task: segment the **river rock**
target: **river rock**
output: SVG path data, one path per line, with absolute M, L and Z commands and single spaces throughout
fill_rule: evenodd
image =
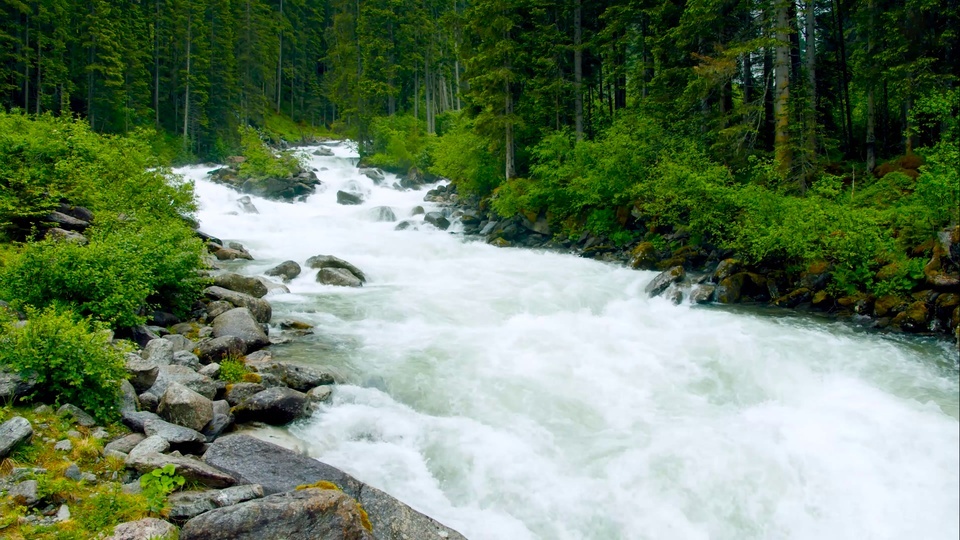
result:
M 214 256 L 219 260 L 234 260 L 236 259 L 253 260 L 252 255 L 247 252 L 224 247 L 213 252 Z
M 261 298 L 267 294 L 267 288 L 258 280 L 254 277 L 250 277 L 235 273 L 227 273 L 214 276 L 214 285 L 233 291 L 249 295 L 255 298 Z
M 144 424 L 144 433 L 149 437 L 157 436 L 169 442 L 172 448 L 181 449 L 188 451 L 196 449 L 206 442 L 206 438 L 198 431 L 191 428 L 171 423 L 161 419 L 149 419 Z
M 183 456 L 153 452 L 148 452 L 134 456 L 132 452 L 127 461 L 127 466 L 134 469 L 139 473 L 144 474 L 170 464 L 174 466 L 176 474 L 183 476 L 186 480 L 196 482 L 214 488 L 220 488 L 232 486 L 237 482 L 230 474 L 199 460 Z
M 139 410 L 140 406 L 138 397 L 136 391 L 132 385 L 128 380 L 122 380 L 120 386 L 120 392 L 119 409 L 121 413 L 128 412 L 134 412 Z
M 90 414 L 76 406 L 71 404 L 65 404 L 58 409 L 57 414 L 60 416 L 66 416 L 72 418 L 74 422 L 83 427 L 92 427 L 96 425 L 96 421 Z
M 237 306 L 235 306 L 229 302 L 219 300 L 215 300 L 206 304 L 207 320 L 212 320 L 223 313 Z
M 262 391 L 247 398 L 234 408 L 233 412 L 238 422 L 260 421 L 273 425 L 284 425 L 299 417 L 305 412 L 307 401 L 306 395 L 293 389 L 281 387 L 273 387 Z
M 907 332 L 923 332 L 929 330 L 929 310 L 924 301 L 918 301 L 911 304 L 903 311 L 894 317 L 891 324 Z
M 691 302 L 695 304 L 706 304 L 712 302 L 716 288 L 714 285 L 708 284 L 700 284 L 694 288 L 691 294 Z
M 366 282 L 367 279 L 363 271 L 354 265 L 340 258 L 330 255 L 317 255 L 309 258 L 306 262 L 307 266 L 314 269 L 333 268 L 338 268 L 347 270 L 362 282 Z
M 281 362 L 250 363 L 250 367 L 262 375 L 275 375 L 284 384 L 292 389 L 304 392 L 318 386 L 336 383 L 334 375 L 327 371 L 313 367 L 303 366 Z
M 227 402 L 232 406 L 236 406 L 248 398 L 267 389 L 262 384 L 249 382 L 241 382 L 228 385 L 225 397 Z
M 378 206 L 370 209 L 367 215 L 374 221 L 381 222 L 394 222 L 398 220 L 392 208 L 385 206 Z
M 168 421 L 191 429 L 200 432 L 213 418 L 213 408 L 211 400 L 178 383 L 174 382 L 168 386 L 160 401 L 157 412 L 160 417 Z
M 363 203 L 364 199 L 362 195 L 357 193 L 353 193 L 341 190 L 337 192 L 337 203 L 343 205 L 359 205 Z
M 19 416 L 15 416 L 0 425 L 0 460 L 6 457 L 17 445 L 30 441 L 33 435 L 33 428 L 29 421 L 24 418 Z
M 262 276 L 258 276 L 257 278 L 267 289 L 268 295 L 276 293 L 290 293 L 290 289 L 285 285 L 272 281 L 267 278 Z
M 135 521 L 121 523 L 114 528 L 113 534 L 104 540 L 152 540 L 173 538 L 177 533 L 177 528 L 172 524 L 166 521 L 156 518 L 146 518 Z
M 737 259 L 728 258 L 720 262 L 717 266 L 713 274 L 712 279 L 714 283 L 719 283 L 731 275 L 740 271 L 741 263 Z
M 191 352 L 196 348 L 196 344 L 185 336 L 177 333 L 172 333 L 162 338 L 168 341 L 173 345 L 174 355 L 178 352 L 186 351 Z
M 249 309 L 251 313 L 258 322 L 265 323 L 269 323 L 272 315 L 272 309 L 270 305 L 267 301 L 242 293 L 223 288 L 224 287 L 213 286 L 205 289 L 204 292 L 208 297 L 218 300 L 226 301 L 237 307 L 245 307 Z
M 665 291 L 671 284 L 680 282 L 684 278 L 685 274 L 684 270 L 682 266 L 676 266 L 663 272 L 654 278 L 651 282 L 646 285 L 645 290 L 649 296 L 654 297 L 659 295 Z
M 432 225 L 441 230 L 446 230 L 450 225 L 449 221 L 442 213 L 438 212 L 429 212 L 424 215 L 424 221 Z
M 36 377 L 23 378 L 20 374 L 4 371 L 0 367 L 0 403 L 11 403 L 32 393 L 36 385 Z
M 337 268 L 322 268 L 316 278 L 317 282 L 329 285 L 352 287 L 361 287 L 363 282 L 357 277 L 345 269 Z
M 290 260 L 283 262 L 275 267 L 270 269 L 265 272 L 265 275 L 277 277 L 281 277 L 285 282 L 289 282 L 299 276 L 301 272 L 301 267 L 297 262 Z
M 239 337 L 230 335 L 221 337 L 203 340 L 199 343 L 197 348 L 201 362 L 206 363 L 219 362 L 227 358 L 237 358 L 243 356 L 246 351 L 246 343 Z
M 143 434 L 137 433 L 132 433 L 118 438 L 108 443 L 104 447 L 104 452 L 113 451 L 120 452 L 124 454 L 128 454 L 141 442 L 146 438 Z
M 213 418 L 203 429 L 201 433 L 206 438 L 207 442 L 211 442 L 233 425 L 233 416 L 229 414 L 220 414 L 215 411 Z
M 417 225 L 414 221 L 410 220 L 403 220 L 394 227 L 394 231 L 413 230 L 417 230 L 419 229 Z
M 364 521 L 356 501 L 340 491 L 311 488 L 275 495 L 222 508 L 205 513 L 187 522 L 181 532 L 180 540 L 260 540 L 266 538 L 282 538 L 288 540 L 374 540 L 374 536 L 364 528 Z
M 197 373 L 188 367 L 175 365 L 161 366 L 156 382 L 148 391 L 159 397 L 163 395 L 169 385 L 174 382 L 179 383 L 209 399 L 213 399 L 216 394 L 216 385 L 213 380 Z
M 270 494 L 294 490 L 297 486 L 313 484 L 321 480 L 330 482 L 341 488 L 344 493 L 358 501 L 368 513 L 374 536 L 379 540 L 439 538 L 449 540 L 466 540 L 459 533 L 412 509 L 400 501 L 373 487 L 362 483 L 342 471 L 316 460 L 270 443 L 242 434 L 231 434 L 223 437 L 211 444 L 204 456 L 204 461 L 233 474 L 240 484 L 262 484 L 265 493 Z
M 382 183 L 385 179 L 385 175 L 383 171 L 379 169 L 369 168 L 361 168 L 357 171 L 371 180 L 378 185 Z
M 240 197 L 237 201 L 238 206 L 244 213 L 253 214 L 259 214 L 259 211 L 253 203 L 250 196 L 244 196 Z
M 195 371 L 199 371 L 201 367 L 199 357 L 191 352 L 185 351 L 178 351 L 174 353 L 171 365 L 179 365 L 187 367 Z
M 318 147 L 313 153 L 314 156 L 325 157 L 330 157 L 334 155 L 333 151 L 328 148 L 324 147 Z
M 184 522 L 205 512 L 218 508 L 235 505 L 247 501 L 264 497 L 262 486 L 251 484 L 230 487 L 218 490 L 192 491 L 173 493 L 167 498 L 167 504 L 170 509 L 167 517 L 178 522 Z
M 318 386 L 311 389 L 306 393 L 308 400 L 313 403 L 319 403 L 328 402 L 332 396 L 332 388 L 328 385 L 321 385 L 323 386 Z
M 240 307 L 219 315 L 213 322 L 213 332 L 214 338 L 233 336 L 243 339 L 245 352 L 251 352 L 263 348 L 270 344 L 269 339 L 257 321 L 248 309 Z
M 38 492 L 38 482 L 35 480 L 28 480 L 19 483 L 10 488 L 7 494 L 13 501 L 17 505 L 29 507 L 34 506 L 40 499 Z

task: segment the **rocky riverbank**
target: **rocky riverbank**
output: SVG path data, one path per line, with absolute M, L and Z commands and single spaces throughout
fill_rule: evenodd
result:
M 646 231 L 643 240 L 620 247 L 607 238 L 585 232 L 577 238 L 557 239 L 545 214 L 521 214 L 508 218 L 499 217 L 476 196 L 461 197 L 453 183 L 436 187 L 427 193 L 425 201 L 446 205 L 445 211 L 427 220 L 444 230 L 451 220 L 461 220 L 464 235 L 478 236 L 488 243 L 500 247 L 521 247 L 567 251 L 583 257 L 627 265 L 635 269 L 661 271 L 646 289 L 651 296 L 665 296 L 674 302 L 763 305 L 817 313 L 871 327 L 881 331 L 944 336 L 960 341 L 960 225 L 941 231 L 938 241 L 916 246 L 913 255 L 930 257 L 923 270 L 923 282 L 908 293 L 891 293 L 878 296 L 867 293 L 839 293 L 833 285 L 837 268 L 825 261 L 803 268 L 754 266 L 742 261 L 736 254 L 695 240 L 695 231 L 660 230 L 644 222 L 643 216 L 626 213 L 618 218 L 639 231 Z M 896 269 L 880 268 L 877 278 Z
M 71 519 L 70 504 L 39 487 L 61 479 L 109 489 L 111 483 L 134 495 L 165 479 L 187 485 L 188 489 L 171 492 L 150 517 L 116 526 L 110 539 L 180 538 L 185 539 L 254 538 L 327 539 L 464 538 L 457 533 L 386 494 L 316 460 L 236 431 L 255 425 L 283 425 L 309 415 L 318 404 L 330 399 L 337 381 L 333 372 L 279 361 L 268 352 L 272 342 L 314 331 L 312 325 L 296 320 L 274 320 L 267 292 L 286 287 L 268 276 L 286 282 L 300 274 L 301 266 L 295 261 L 286 261 L 257 278 L 214 269 L 210 284 L 188 321 L 179 321 L 170 313 L 155 313 L 150 324 L 133 329 L 128 335 L 142 348 L 127 355 L 120 407 L 123 425 L 102 429 L 88 413 L 68 404 L 55 413 L 45 405 L 28 405 L 38 383 L 13 373 L 0 373 L 0 403 L 14 403 L 25 412 L 0 423 L 0 460 L 15 454 L 19 459 L 5 461 L 0 490 L 19 515 L 16 522 L 0 526 L 39 525 L 54 527 Z M 359 268 L 335 256 L 319 255 L 303 263 L 320 271 L 317 280 L 330 285 L 361 286 L 367 278 Z M 207 242 L 213 268 L 218 260 L 254 258 L 241 244 L 226 245 L 216 238 L 200 233 Z M 45 455 L 46 447 L 77 459 L 69 463 L 53 457 L 57 471 L 36 468 L 36 463 L 22 462 L 22 456 Z M 62 422 L 69 431 L 50 431 L 50 425 Z M 82 456 L 69 453 L 74 446 L 87 448 Z M 108 463 L 118 464 L 111 472 L 103 466 Z M 271 335 L 278 326 L 282 335 Z

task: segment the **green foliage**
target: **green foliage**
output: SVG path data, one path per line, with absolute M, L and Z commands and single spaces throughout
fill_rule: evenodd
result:
M 276 153 L 262 141 L 260 135 L 255 129 L 246 126 L 240 128 L 240 136 L 242 152 L 246 159 L 240 166 L 239 172 L 241 176 L 255 179 L 276 178 L 284 178 L 293 175 L 300 169 L 302 165 L 296 155 L 290 151 Z
M 473 129 L 473 122 L 465 118 L 461 117 L 450 120 L 451 126 L 430 148 L 432 163 L 430 170 L 434 174 L 448 178 L 452 181 L 465 193 L 471 193 L 483 196 L 490 194 L 501 181 L 500 164 L 490 152 L 486 140 L 475 133 Z
M 36 376 L 39 392 L 62 403 L 73 403 L 102 421 L 114 420 L 118 415 L 118 400 L 120 393 L 120 384 L 126 377 L 123 347 L 111 343 L 112 334 L 101 325 L 88 319 L 77 319 L 72 312 L 51 307 L 40 311 L 27 309 L 28 321 L 24 324 L 14 321 L 4 322 L 0 328 L 0 364 L 22 374 Z
M 243 358 L 236 358 L 230 357 L 223 360 L 220 364 L 220 370 L 217 377 L 221 380 L 233 383 L 241 381 L 247 372 L 247 368 L 244 362 Z
M 88 232 L 90 240 L 88 245 L 62 241 L 44 240 L 28 244 L 0 270 L 0 293 L 13 303 L 39 308 L 62 306 L 118 327 L 131 327 L 145 322 L 144 312 L 150 307 L 162 306 L 180 314 L 186 314 L 206 282 L 196 273 L 202 265 L 202 243 L 182 221 L 166 222 L 143 219 L 132 221 L 104 219 L 102 223 Z
M 168 464 L 163 467 L 156 469 L 145 474 L 140 478 L 140 484 L 143 490 L 142 493 L 147 500 L 148 510 L 154 514 L 158 514 L 162 512 L 166 505 L 166 497 L 178 488 L 184 485 L 186 479 L 182 476 L 177 474 L 173 464 Z

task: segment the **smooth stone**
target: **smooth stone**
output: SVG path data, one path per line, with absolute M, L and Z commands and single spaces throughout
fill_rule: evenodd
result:
M 156 518 L 145 518 L 135 521 L 121 523 L 114 528 L 113 534 L 104 540 L 152 540 L 173 538 L 177 533 L 177 527 L 166 521 Z
M 293 389 L 281 387 L 273 387 L 262 391 L 245 399 L 232 410 L 238 422 L 260 421 L 273 425 L 282 425 L 290 422 L 299 417 L 305 412 L 306 400 L 306 395 Z
M 141 442 L 146 439 L 146 436 L 140 433 L 132 433 L 116 439 L 108 443 L 104 447 L 104 452 L 115 451 L 128 454 Z
M 167 421 L 200 432 L 213 418 L 213 408 L 211 400 L 178 383 L 173 383 L 168 386 L 161 399 L 157 411 L 159 416 Z

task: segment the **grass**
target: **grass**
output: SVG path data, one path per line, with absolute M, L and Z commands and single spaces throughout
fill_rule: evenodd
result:
M 322 138 L 335 137 L 332 132 L 322 127 L 315 127 L 302 122 L 295 122 L 288 116 L 271 111 L 267 111 L 264 117 L 264 129 L 272 135 L 283 139 L 289 142 L 298 142 L 307 137 Z

